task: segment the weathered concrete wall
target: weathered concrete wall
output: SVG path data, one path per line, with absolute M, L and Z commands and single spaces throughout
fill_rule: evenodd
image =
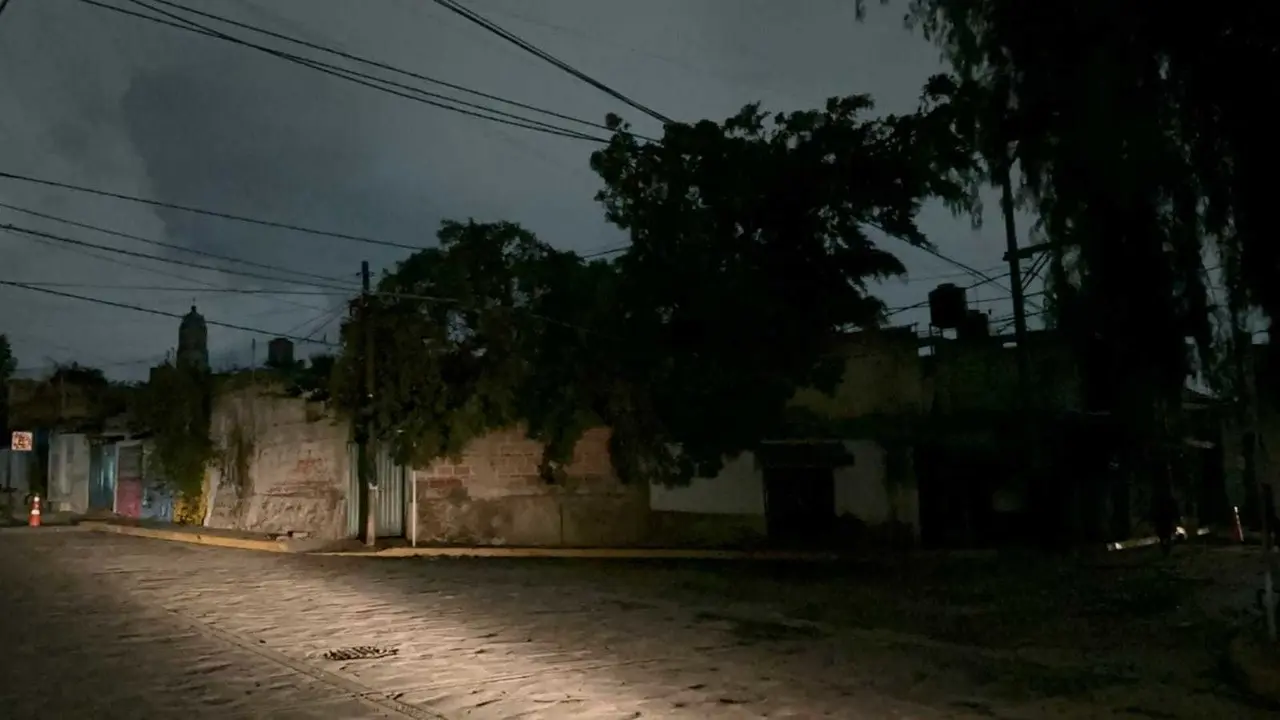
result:
M 614 475 L 608 451 L 608 430 L 589 430 L 576 446 L 565 483 L 551 485 L 537 475 L 542 446 L 526 438 L 520 429 L 492 433 L 471 443 L 458 460 L 440 459 L 427 468 L 412 470 L 416 499 L 416 517 L 408 532 L 421 544 L 510 545 L 517 546 L 621 546 L 644 543 L 648 532 L 648 488 L 623 485 Z
M 913 329 L 909 327 L 857 332 L 849 335 L 843 351 L 846 357 L 843 379 L 830 395 L 814 389 L 801 390 L 793 400 L 794 404 L 833 419 L 848 419 L 879 415 L 915 416 L 927 410 L 929 398 L 923 378 L 917 340 Z
M 934 380 L 934 400 L 938 411 L 945 413 L 1005 411 L 1018 407 L 1017 350 L 994 340 L 967 342 L 947 341 L 938 344 Z M 1083 385 L 1069 345 L 1063 337 L 1047 331 L 1029 333 L 1027 341 L 1027 351 L 1037 407 L 1061 410 L 1083 410 Z
M 753 453 L 747 452 L 726 462 L 720 473 L 714 477 L 694 477 L 687 486 L 669 487 L 655 483 L 650 485 L 650 539 L 653 544 L 672 547 L 735 546 L 758 544 L 767 536 L 763 474 Z
M 306 533 L 312 538 L 339 539 L 346 535 L 346 518 L 349 426 L 322 412 L 318 405 L 299 399 L 280 397 L 263 388 L 245 388 L 217 396 L 212 413 L 211 434 L 222 458 L 211 470 L 207 485 L 210 497 L 206 523 L 209 527 L 271 533 Z
M 902 477 L 894 478 L 890 472 L 887 450 L 879 443 L 872 440 L 844 441 L 845 447 L 854 458 L 854 464 L 834 469 L 836 516 L 855 519 L 869 530 L 872 536 L 894 532 L 897 527 L 906 528 L 912 538 L 918 539 L 920 534 L 919 495 L 913 476 L 909 471 L 901 473 Z

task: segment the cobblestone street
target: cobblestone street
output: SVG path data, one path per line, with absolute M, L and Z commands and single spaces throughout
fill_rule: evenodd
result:
M 744 583 L 739 603 L 673 586 L 675 574 L 616 563 L 604 574 L 591 564 L 548 561 L 400 560 L 260 554 L 84 532 L 0 532 L 0 634 L 6 653 L 0 717 L 11 718 L 446 718 L 919 718 L 1263 718 L 1269 714 L 1244 702 L 1192 660 L 1121 669 L 1013 649 L 973 646 L 890 631 L 806 622 L 750 595 Z M 326 653 L 359 646 L 380 650 L 382 658 L 328 660 Z

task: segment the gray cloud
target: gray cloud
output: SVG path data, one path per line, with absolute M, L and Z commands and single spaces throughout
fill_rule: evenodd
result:
M 592 196 L 600 184 L 586 166 L 591 145 L 487 123 L 392 97 L 215 40 L 116 16 L 72 0 L 17 1 L 0 21 L 0 105 L 0 135 L 7 147 L 0 169 L 80 183 L 162 200 L 414 244 L 429 245 L 442 217 L 520 221 L 557 246 L 587 251 L 620 244 L 625 238 L 606 224 Z M 901 28 L 900 9 L 874 9 L 866 25 L 855 22 L 849 0 L 818 0 L 785 6 L 771 0 L 489 0 L 472 6 L 547 50 L 677 119 L 724 118 L 752 100 L 777 110 L 813 106 L 832 95 L 871 92 L 884 112 L 911 111 L 924 78 L 940 69 L 935 49 Z M 508 97 L 594 120 L 619 109 L 616 102 L 425 2 L 400 0 L 356 4 L 342 0 L 183 0 L 187 4 Z M 362 259 L 385 268 L 404 252 L 278 231 L 0 181 L 0 200 L 191 247 L 315 273 L 353 277 Z M 5 288 L 0 298 L 23 311 L 5 315 L 0 331 L 11 333 L 24 366 L 40 365 L 45 357 L 114 365 L 116 374 L 135 376 L 173 344 L 177 321 Z M 0 279 L 94 284 L 262 286 L 249 278 L 118 257 L 115 262 L 0 235 Z M 309 330 L 343 299 L 82 289 L 70 291 L 180 314 L 194 298 L 208 318 L 280 332 Z M 922 225 L 944 251 L 977 268 L 997 266 L 1004 246 L 997 222 L 976 233 L 938 207 L 923 215 Z M 143 253 L 157 249 L 0 212 L 0 219 Z M 211 327 L 214 357 L 247 357 L 251 335 Z M 900 252 L 915 278 L 956 273 L 941 261 L 905 247 Z M 881 294 L 891 306 L 920 301 L 931 282 L 887 283 Z M 656 132 L 653 122 L 635 116 L 638 130 Z M 1004 301 L 989 304 L 998 313 L 1008 312 Z

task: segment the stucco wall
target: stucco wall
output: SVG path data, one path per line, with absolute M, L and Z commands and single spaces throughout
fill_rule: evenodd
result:
M 727 463 L 716 477 L 693 478 L 687 486 L 667 487 L 655 484 L 650 487 L 650 506 L 653 511 L 652 521 L 655 542 L 671 545 L 735 545 L 760 543 L 767 535 L 764 473 L 753 453 L 745 453 Z M 888 535 L 892 526 L 904 526 L 913 537 L 919 534 L 918 491 L 908 475 L 896 482 L 889 477 L 886 451 L 878 442 L 870 440 L 851 440 L 843 443 L 855 460 L 853 465 L 835 468 L 833 472 L 835 515 L 865 527 L 869 536 Z
M 346 535 L 346 517 L 349 425 L 321 412 L 320 406 L 302 400 L 277 396 L 265 389 L 245 388 L 217 396 L 212 411 L 211 435 L 224 458 L 211 469 L 207 484 L 210 497 L 206 523 L 209 527 L 271 533 L 305 533 L 311 538 L 340 539 Z M 245 438 L 246 477 L 239 477 L 233 457 L 237 437 Z
M 608 430 L 589 430 L 577 444 L 565 483 L 549 484 L 538 475 L 541 445 L 526 438 L 520 429 L 492 433 L 471 443 L 457 461 L 442 458 L 426 468 L 411 471 L 416 495 L 416 515 L 408 530 L 420 544 L 506 545 L 519 546 L 611 546 L 632 545 L 644 542 L 648 531 L 648 488 L 623 485 L 614 475 L 608 452 Z
M 834 470 L 835 490 L 835 507 L 837 516 L 855 518 L 874 533 L 880 528 L 890 528 L 897 525 L 907 528 L 914 539 L 919 537 L 920 527 L 918 490 L 910 472 L 903 473 L 903 477 L 893 478 L 890 473 L 887 452 L 881 444 L 872 440 L 844 441 L 845 447 L 854 458 L 854 464 Z
M 792 403 L 832 419 L 847 419 L 878 415 L 918 415 L 928 408 L 928 399 L 920 362 L 917 339 L 913 329 L 908 327 L 864 331 L 850 334 L 842 350 L 845 357 L 845 367 L 842 379 L 833 392 L 826 394 L 814 389 L 800 390 Z
M 753 454 L 746 452 L 726 462 L 720 473 L 713 477 L 696 477 L 685 486 L 669 487 L 655 483 L 650 485 L 651 537 L 652 544 L 668 546 L 734 546 L 759 544 L 767 535 L 763 475 Z

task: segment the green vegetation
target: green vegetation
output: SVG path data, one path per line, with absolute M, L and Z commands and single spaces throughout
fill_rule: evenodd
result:
M 153 370 L 150 381 L 139 388 L 135 410 L 135 423 L 150 431 L 154 447 L 153 457 L 157 462 L 162 475 L 183 500 L 194 504 L 201 497 L 206 468 L 219 456 L 210 435 L 210 421 L 212 378 L 207 372 L 166 363 Z
M 938 197 L 959 208 L 973 205 L 947 117 L 934 112 L 869 120 L 869 97 L 833 99 L 823 110 L 768 116 L 754 105 L 722 123 L 670 124 L 661 143 L 643 143 L 614 117 L 612 141 L 590 159 L 606 188 L 598 196 L 611 222 L 629 233 L 634 244 L 616 260 L 591 262 L 555 249 L 514 223 L 444 222 L 439 247 L 418 252 L 380 280 L 364 321 L 347 322 L 335 376 L 334 398 L 347 413 L 359 412 L 366 332 L 371 333 L 376 355 L 371 421 L 376 436 L 390 443 L 401 461 L 420 465 L 461 451 L 470 439 L 524 421 L 531 437 L 546 443 L 543 476 L 555 480 L 583 431 L 596 424 L 613 428 L 612 457 L 620 477 L 678 481 L 717 469 L 723 457 L 748 449 L 762 438 L 783 430 L 787 404 L 799 387 L 832 387 L 842 363 L 822 362 L 841 330 L 878 323 L 885 308 L 866 292 L 866 282 L 904 272 L 898 260 L 866 235 L 870 226 L 901 242 L 928 245 L 913 221 L 922 201 Z

